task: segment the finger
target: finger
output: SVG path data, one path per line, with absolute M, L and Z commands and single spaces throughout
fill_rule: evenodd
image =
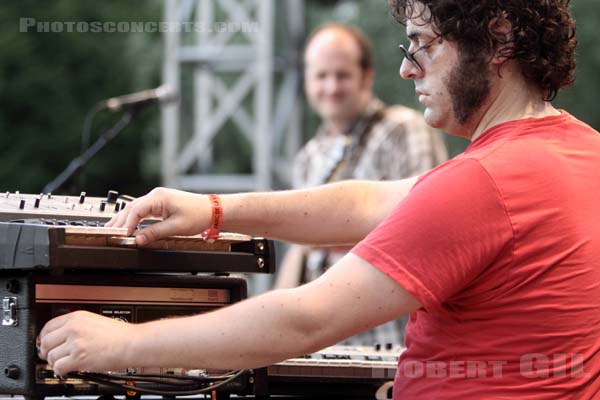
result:
M 81 314 L 86 312 L 82 311 L 76 311 L 71 313 L 65 314 L 54 318 L 46 323 L 40 332 L 38 337 L 39 343 L 39 353 L 41 358 L 45 358 L 51 349 L 60 345 L 66 340 L 66 331 L 64 330 L 66 326 L 73 318 L 77 318 Z
M 117 215 L 115 220 L 111 222 L 111 226 L 120 227 L 126 227 L 130 236 L 136 228 L 140 221 L 146 218 L 155 217 L 165 219 L 169 217 L 168 207 L 167 203 L 169 199 L 169 193 L 172 192 L 163 188 L 155 188 L 148 194 L 135 200 L 126 208 L 124 212 Z
M 56 348 L 62 345 L 66 342 L 66 336 L 63 330 L 59 329 L 51 332 L 40 337 L 40 341 L 39 354 L 40 358 L 48 360 L 49 354 L 51 352 Z
M 114 215 L 106 224 L 105 222 L 105 227 L 109 227 L 118 226 L 118 221 L 124 216 L 122 215 L 126 215 L 129 213 L 129 209 L 125 209 L 127 210 L 123 210 Z
M 145 218 L 150 217 L 161 216 L 162 212 L 162 207 L 154 207 L 150 200 L 144 203 L 140 203 L 135 207 L 131 209 L 129 215 L 123 217 L 121 221 L 122 225 L 127 228 L 129 236 L 131 235 L 141 221 Z M 157 212 L 156 208 L 160 208 Z
M 127 208 L 122 209 L 122 210 L 114 215 L 105 225 L 107 227 L 120 227 L 123 225 L 123 221 L 126 219 L 130 212 L 130 211 L 136 203 L 140 201 L 140 199 L 135 199 L 128 204 L 127 203 Z
M 126 226 L 126 222 L 131 214 L 138 208 L 139 203 L 143 198 L 137 199 L 129 204 L 127 208 L 123 210 L 118 213 L 109 221 L 110 225 L 109 224 L 105 225 L 111 227 L 116 227 L 118 228 Z M 132 229 L 128 229 L 129 236 L 133 231 L 137 225 L 133 225 Z
M 142 246 L 150 242 L 166 237 L 176 235 L 178 231 L 176 227 L 177 227 L 177 223 L 171 219 L 154 223 L 140 230 L 136 235 L 136 244 Z
M 39 335 L 41 339 L 53 331 L 60 328 L 66 324 L 72 317 L 72 313 L 68 313 L 54 318 L 47 322 L 41 330 Z
M 85 369 L 78 366 L 75 359 L 70 355 L 65 356 L 56 360 L 52 367 L 56 375 L 63 377 L 69 373 L 81 369 Z
M 132 221 L 132 225 L 127 225 L 127 222 L 130 218 L 130 214 L 135 211 L 136 207 L 135 203 L 131 202 L 127 209 L 121 211 L 111 218 L 112 219 L 105 224 L 106 227 L 113 227 L 117 228 L 126 227 L 127 229 L 127 234 L 131 235 L 136 228 L 138 222 L 141 218 L 138 217 L 137 221 Z
M 68 345 L 64 342 L 60 346 L 52 348 L 47 354 L 45 358 L 50 366 L 54 366 L 57 361 L 61 359 L 70 355 L 70 350 Z

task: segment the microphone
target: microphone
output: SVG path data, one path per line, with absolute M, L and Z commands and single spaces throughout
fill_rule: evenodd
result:
M 153 89 L 146 90 L 134 93 L 107 99 L 103 103 L 103 107 L 113 112 L 118 111 L 126 107 L 132 107 L 140 105 L 145 105 L 156 102 L 161 102 L 168 103 L 177 101 L 179 97 L 177 91 L 170 86 L 165 84 Z

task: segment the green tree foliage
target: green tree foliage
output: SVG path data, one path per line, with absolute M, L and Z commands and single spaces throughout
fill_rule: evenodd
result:
M 4 164 L 0 171 L 0 190 L 18 190 L 35 193 L 64 169 L 70 160 L 79 154 L 83 121 L 86 114 L 93 105 L 102 99 L 154 86 L 159 84 L 161 37 L 159 33 L 83 33 L 67 32 L 67 26 L 63 25 L 63 32 L 43 32 L 44 27 L 33 26 L 23 32 L 23 18 L 33 18 L 37 21 L 61 22 L 78 21 L 127 21 L 160 20 L 162 8 L 160 2 L 146 2 L 142 8 L 138 2 L 108 1 L 78 1 L 62 0 L 43 2 L 29 0 L 25 1 L 2 2 L 0 6 L 0 47 L 3 51 L 0 66 L 0 156 Z M 158 142 L 147 138 L 157 137 L 156 113 L 147 112 L 104 149 L 87 167 L 83 176 L 63 188 L 61 192 L 78 190 L 77 185 L 85 178 L 85 189 L 91 194 L 102 195 L 108 188 L 137 193 L 147 191 L 150 182 L 157 182 L 156 175 L 144 175 L 142 154 L 148 145 L 156 147 Z M 119 117 L 102 111 L 97 117 L 93 129 L 92 140 L 102 130 L 112 125 Z
M 598 110 L 598 95 L 600 91 L 600 48 L 598 41 L 600 14 L 600 3 L 593 0 L 579 0 L 570 2 L 577 22 L 577 32 L 578 42 L 576 80 L 572 87 L 562 91 L 554 102 L 555 106 L 563 108 L 600 131 L 600 114 Z
M 22 0 L 0 2 L 0 157 L 0 190 L 18 190 L 35 193 L 64 169 L 71 159 L 79 155 L 83 121 L 88 110 L 101 99 L 145 89 L 159 85 L 162 53 L 162 38 L 160 33 L 95 33 L 39 32 L 34 28 L 20 33 L 21 18 L 34 18 L 38 21 L 102 21 L 161 21 L 163 0 L 134 1 L 50 0 L 46 1 Z M 89 194 L 102 195 L 109 187 L 136 196 L 159 184 L 160 125 L 156 106 L 142 113 L 138 120 L 94 158 L 80 178 L 71 182 L 60 192 L 86 190 Z M 397 74 L 402 59 L 396 46 L 405 41 L 404 28 L 398 25 L 389 14 L 385 0 L 362 0 L 328 1 L 307 0 L 307 31 L 324 21 L 339 20 L 355 24 L 364 29 L 374 42 L 377 71 L 375 91 L 385 102 L 403 104 L 419 109 L 412 83 L 403 81 Z M 579 49 L 576 84 L 560 94 L 554 103 L 599 129 L 600 121 L 596 99 L 600 86 L 600 47 L 596 44 L 600 8 L 596 0 L 576 0 L 572 5 L 578 24 Z M 116 122 L 120 115 L 100 112 L 95 120 L 93 137 Z M 245 153 L 238 140 L 233 143 L 217 143 L 231 155 Z M 463 150 L 467 141 L 447 136 L 452 154 Z M 241 162 L 231 157 L 218 161 L 222 164 L 218 169 L 235 170 Z M 309 112 L 305 132 L 311 136 L 317 122 L 316 116 Z

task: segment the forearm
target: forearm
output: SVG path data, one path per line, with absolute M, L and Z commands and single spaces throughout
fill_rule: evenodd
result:
M 312 352 L 336 343 L 347 337 L 418 309 L 420 305 L 412 296 L 386 275 L 353 254 L 349 254 L 315 281 L 297 288 L 273 291 L 211 313 L 187 318 L 158 321 L 135 326 L 133 336 L 127 339 L 126 366 L 167 366 L 176 367 L 230 369 L 254 368 L 275 363 L 285 359 Z
M 270 193 L 251 193 L 227 195 L 222 196 L 224 211 L 223 230 L 278 239 L 284 241 L 307 244 L 329 245 L 354 244 L 362 239 L 390 213 L 393 208 L 409 191 L 416 179 L 412 178 L 406 180 L 390 182 L 356 181 L 348 181 L 331 184 L 312 189 L 285 191 Z
M 255 368 L 320 349 L 363 330 L 368 329 L 422 307 L 412 296 L 386 275 L 355 255 L 349 254 L 315 281 L 297 288 L 275 291 L 206 314 L 185 318 L 155 321 L 142 324 L 129 324 L 85 311 L 78 311 L 57 317 L 47 322 L 40 333 L 40 357 L 46 360 L 59 376 L 72 371 L 88 371 L 93 372 L 122 370 L 127 367 L 170 367 L 224 369 Z
M 126 359 L 129 366 L 162 366 L 196 368 L 237 369 L 265 366 L 297 355 L 313 351 L 332 343 L 323 343 L 324 335 L 316 333 L 320 328 L 319 323 L 312 315 L 307 315 L 307 307 L 302 307 L 301 302 L 306 300 L 299 297 L 299 293 L 289 290 L 282 290 L 268 293 L 218 311 L 193 317 L 158 321 L 139 325 Z

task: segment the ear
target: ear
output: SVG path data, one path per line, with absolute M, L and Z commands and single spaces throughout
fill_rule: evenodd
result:
M 492 64 L 500 65 L 507 61 L 513 55 L 514 43 L 513 41 L 512 24 L 508 19 L 504 13 L 502 16 L 493 18 L 488 25 L 489 30 L 498 43 L 491 61 Z

